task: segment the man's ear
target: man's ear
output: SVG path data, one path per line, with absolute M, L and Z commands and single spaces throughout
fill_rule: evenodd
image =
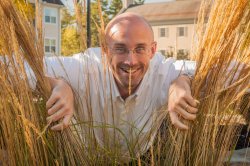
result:
M 151 57 L 149 58 L 153 58 L 153 57 L 155 54 L 157 47 L 157 42 L 155 40 L 152 44 L 151 49 Z

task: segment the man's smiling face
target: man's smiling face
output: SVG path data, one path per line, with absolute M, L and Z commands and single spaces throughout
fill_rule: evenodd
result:
M 132 92 L 135 91 L 138 86 L 142 80 L 149 66 L 150 60 L 153 56 L 155 52 L 156 46 L 155 42 L 153 42 L 153 36 L 152 31 L 148 24 L 143 20 L 137 17 L 132 16 L 130 17 L 125 17 L 119 20 L 113 24 L 107 34 L 106 33 L 108 48 L 108 58 L 111 66 L 113 70 L 116 82 L 119 89 L 127 90 L 131 88 Z

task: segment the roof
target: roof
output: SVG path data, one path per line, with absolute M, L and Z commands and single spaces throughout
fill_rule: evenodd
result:
M 193 20 L 197 18 L 201 2 L 200 0 L 183 0 L 181 1 L 176 1 L 157 3 L 149 3 L 141 5 L 132 5 L 127 8 L 124 12 L 132 12 L 140 14 L 150 22 L 170 21 L 173 20 L 183 20 L 187 19 L 188 20 L 192 19 Z
M 41 0 L 44 2 L 55 4 L 61 5 L 65 5 L 60 1 L 62 0 Z

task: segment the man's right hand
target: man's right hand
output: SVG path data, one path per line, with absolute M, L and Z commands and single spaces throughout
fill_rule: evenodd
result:
M 49 117 L 46 118 L 49 123 L 54 122 L 60 121 L 59 123 L 51 127 L 52 130 L 56 130 L 57 131 L 62 130 L 69 126 L 71 118 L 72 118 L 74 111 L 74 97 L 73 92 L 71 88 L 64 80 L 52 78 L 49 77 L 50 84 L 52 88 L 52 92 L 50 97 L 46 103 L 46 109 L 47 107 Z

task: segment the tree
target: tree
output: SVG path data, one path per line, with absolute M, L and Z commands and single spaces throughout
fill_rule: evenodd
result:
M 135 4 L 144 4 L 145 0 L 135 0 Z
M 63 9 L 62 14 L 63 15 L 62 20 L 62 54 L 65 55 L 69 55 L 80 51 L 79 41 L 79 37 L 80 37 L 77 33 L 76 27 L 72 26 L 72 25 L 75 21 L 75 17 L 70 15 L 70 14 L 67 9 Z M 101 23 L 98 6 L 98 1 L 96 0 L 92 0 L 91 3 L 91 47 L 99 47 L 100 45 L 98 28 L 100 27 Z M 108 0 L 100 0 L 101 4 L 102 12 L 102 17 L 105 25 L 120 11 L 122 7 L 122 3 L 121 0 L 112 0 L 110 4 L 109 5 Z M 83 16 L 84 20 L 83 23 L 86 23 L 86 16 Z M 82 30 L 86 31 L 86 28 Z
M 92 16 L 91 23 L 91 35 L 92 47 L 99 47 L 100 45 L 99 39 L 99 35 L 98 27 L 100 27 L 101 23 L 100 17 L 99 13 L 97 0 L 93 0 L 91 3 L 91 18 Z M 102 15 L 105 26 L 109 21 L 110 19 L 107 11 L 109 10 L 108 5 L 108 1 L 106 0 L 101 0 Z
M 99 37 L 98 27 L 96 27 L 101 25 L 101 22 L 98 9 L 98 5 L 97 0 L 93 0 L 91 3 L 91 15 L 92 19 L 91 26 L 91 35 L 92 47 L 96 47 L 100 46 L 99 39 Z M 122 1 L 120 0 L 112 0 L 109 6 L 108 0 L 101 0 L 102 15 L 105 26 L 113 17 L 115 17 L 122 8 Z
M 75 21 L 75 16 L 73 16 L 70 14 L 68 9 L 67 8 L 63 8 L 62 11 L 62 17 L 61 24 L 61 28 L 65 28 L 70 25 L 72 25 Z
M 67 56 L 72 55 L 72 54 L 80 52 L 80 48 L 79 35 L 78 35 L 75 23 L 75 16 L 72 16 L 69 12 L 67 8 L 64 8 L 62 11 L 62 19 L 61 23 L 62 37 L 62 44 L 61 51 L 62 55 Z
M 120 0 L 112 0 L 110 6 L 108 11 L 107 9 L 107 14 L 108 14 L 110 19 L 111 19 L 115 16 L 116 16 L 118 12 L 122 9 L 122 1 Z
M 80 36 L 78 36 L 76 28 L 73 26 L 69 26 L 64 29 L 63 28 L 62 35 L 62 55 L 67 56 L 72 55 L 72 54 L 80 52 L 80 44 L 78 38 Z
M 35 17 L 35 11 L 34 6 L 27 2 L 29 1 L 25 0 L 14 0 L 14 4 L 15 4 L 18 10 L 22 12 L 22 14 L 30 20 L 33 20 Z

